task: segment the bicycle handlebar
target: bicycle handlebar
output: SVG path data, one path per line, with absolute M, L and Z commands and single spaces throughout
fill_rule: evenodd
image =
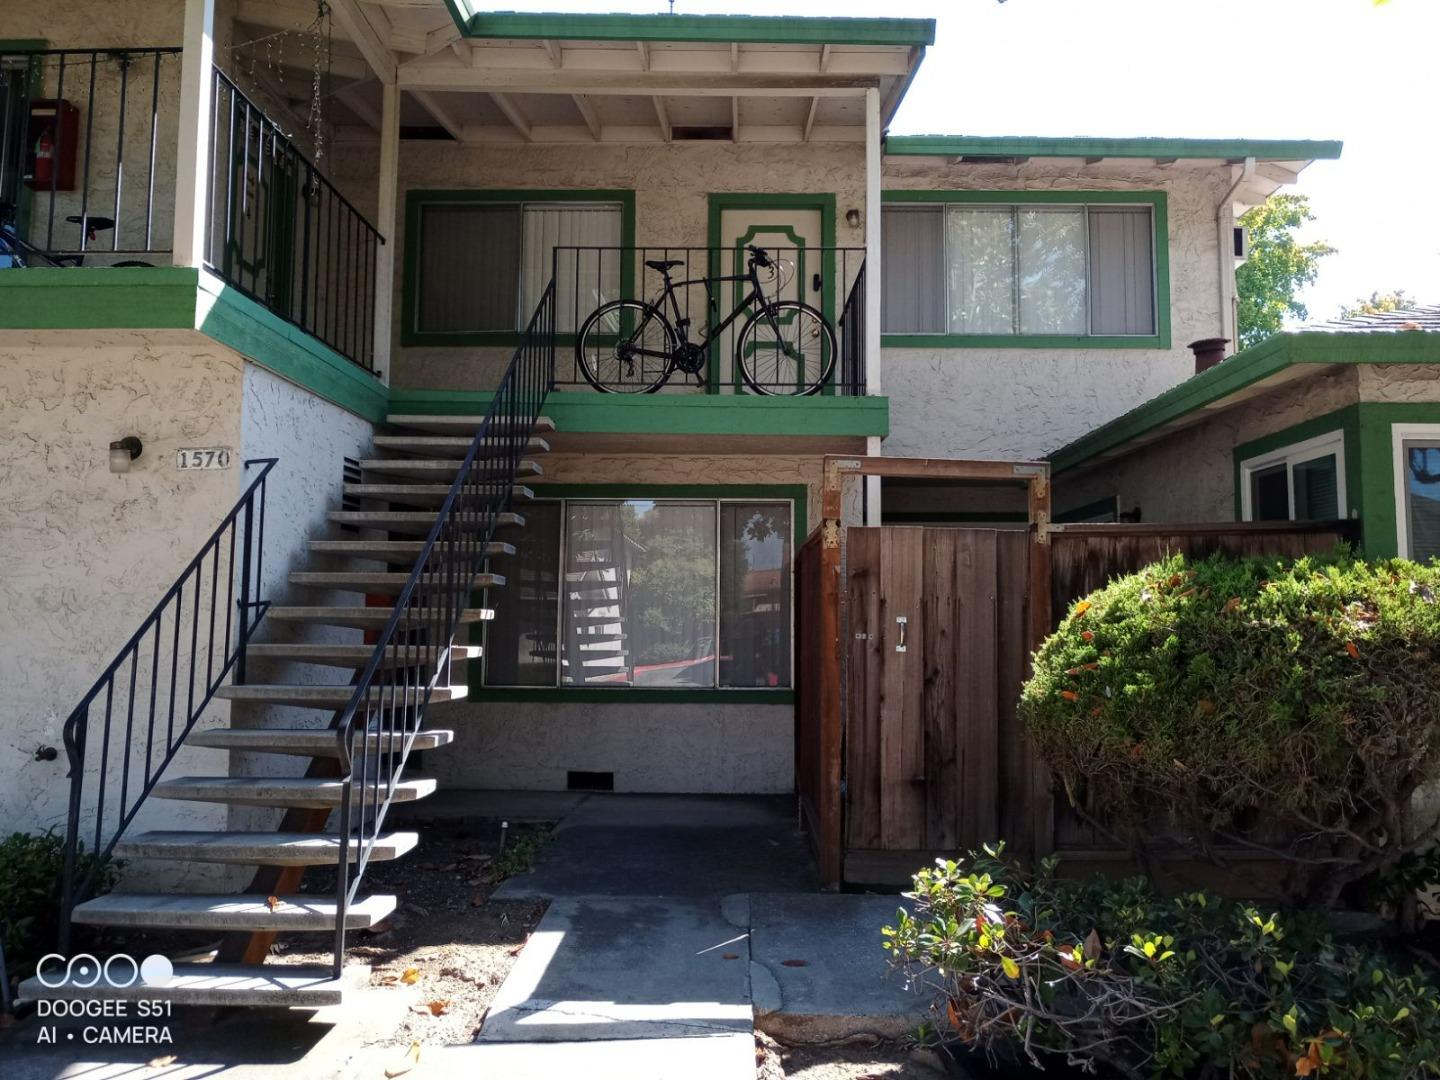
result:
M 771 261 L 764 249 L 751 245 L 747 249 L 754 263 L 761 268 L 767 268 L 771 266 Z

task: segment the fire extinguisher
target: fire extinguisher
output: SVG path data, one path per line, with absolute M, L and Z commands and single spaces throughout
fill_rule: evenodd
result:
M 34 150 L 34 159 L 33 180 L 36 186 L 48 186 L 52 178 L 54 151 L 53 140 L 49 128 L 47 128 L 42 130 L 36 142 Z

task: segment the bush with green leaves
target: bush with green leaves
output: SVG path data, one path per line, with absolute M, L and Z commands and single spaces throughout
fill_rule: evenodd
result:
M 17 832 L 0 840 L 0 942 L 4 949 L 8 973 L 17 977 L 28 977 L 41 956 L 54 949 L 59 926 L 64 860 L 64 837 L 53 832 L 30 834 Z M 118 878 L 118 864 L 109 863 L 97 872 L 93 892 L 107 892 Z M 78 877 L 81 881 L 94 865 L 93 856 L 82 853 L 77 857 Z
M 933 990 L 936 1033 L 1007 1059 L 1025 1058 L 1042 1067 L 1061 1058 L 1088 1070 L 1124 1077 L 1254 1078 L 1260 1080 L 1310 1076 L 1399 1080 L 1440 1076 L 1440 1002 L 1434 982 L 1410 962 L 1396 963 L 1374 948 L 1335 940 L 1317 914 L 1281 915 L 1201 893 L 1164 898 L 1143 879 L 1077 884 L 1057 879 L 1053 858 L 1031 872 L 1003 857 L 1003 845 L 960 862 L 941 860 L 914 876 L 910 911 L 900 910 L 895 925 L 884 927 L 885 946 L 913 983 Z
M 1440 776 L 1440 568 L 1399 560 L 1365 562 L 1342 550 L 1331 557 L 1170 559 L 1116 580 L 1076 604 L 1037 654 L 1018 709 L 1031 743 L 1061 779 L 1071 802 L 1140 855 L 1169 825 L 1202 853 L 1220 859 L 1225 848 L 1257 849 L 1290 860 L 1284 887 L 1291 901 L 1332 906 L 1349 883 L 1381 872 L 1434 842 L 1435 821 L 1417 819 L 1412 796 Z

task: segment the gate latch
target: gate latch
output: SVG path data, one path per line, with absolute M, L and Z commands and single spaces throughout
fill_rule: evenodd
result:
M 908 620 L 907 616 L 896 616 L 896 621 L 898 628 L 898 641 L 895 647 L 895 651 L 902 653 L 907 651 L 906 639 Z

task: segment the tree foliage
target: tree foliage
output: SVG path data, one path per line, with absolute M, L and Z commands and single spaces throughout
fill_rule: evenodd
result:
M 1333 906 L 1347 885 L 1394 869 L 1405 856 L 1432 845 L 1436 822 L 1419 819 L 1411 798 L 1440 777 L 1440 567 L 1399 560 L 1364 562 L 1342 552 L 1329 559 L 1212 558 L 1192 563 L 1180 555 L 1113 582 L 1078 603 L 1037 653 L 1019 712 L 1037 752 L 1056 770 L 1074 804 L 1144 859 L 1161 843 L 1187 843 L 1220 862 L 1224 849 L 1258 849 L 1288 861 L 1284 890 L 1294 902 Z
M 1236 271 L 1239 346 L 1248 347 L 1279 331 L 1287 317 L 1306 319 L 1309 311 L 1297 297 L 1301 288 L 1314 282 L 1321 259 L 1336 250 L 1323 242 L 1299 243 L 1294 235 L 1302 225 L 1315 219 L 1306 196 L 1293 194 L 1277 194 L 1245 213 L 1238 221 L 1249 231 L 1249 256 Z
M 1340 310 L 1340 318 L 1351 318 L 1363 315 L 1370 315 L 1405 310 L 1416 305 L 1415 299 L 1407 294 L 1403 288 L 1384 293 L 1373 291 L 1368 298 L 1362 297 L 1348 305 L 1343 305 Z

